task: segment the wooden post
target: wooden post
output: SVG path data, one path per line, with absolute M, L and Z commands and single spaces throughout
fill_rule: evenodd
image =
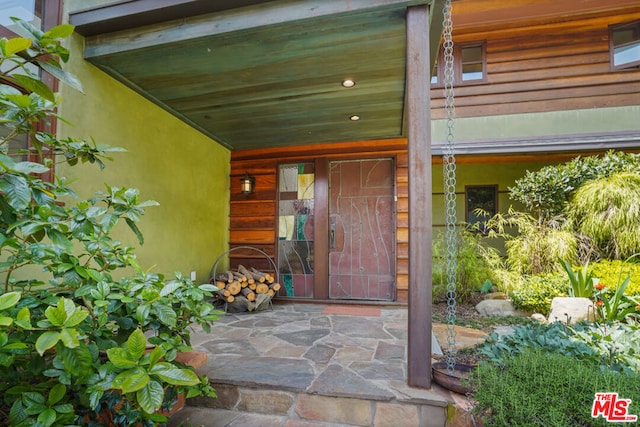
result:
M 429 8 L 426 4 L 407 8 L 407 58 L 406 81 L 409 191 L 409 287 L 408 310 L 408 386 L 430 389 L 431 385 L 432 320 L 431 316 L 432 282 L 432 258 L 432 184 L 430 114 Z

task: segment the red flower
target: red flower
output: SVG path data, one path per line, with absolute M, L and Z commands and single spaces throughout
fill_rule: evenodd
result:
M 595 285 L 594 284 L 594 288 L 597 290 L 601 290 L 605 288 L 606 286 L 607 285 L 603 283 L 599 283 Z
M 638 303 L 637 308 L 640 312 L 640 304 L 639 305 Z
M 599 300 L 594 303 L 598 306 L 603 306 L 604 304 L 605 303 L 601 300 Z

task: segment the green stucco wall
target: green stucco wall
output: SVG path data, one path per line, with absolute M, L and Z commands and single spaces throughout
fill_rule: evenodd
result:
M 455 122 L 455 138 L 460 141 L 528 137 L 538 137 L 590 133 L 599 133 L 640 130 L 640 105 L 633 106 L 561 111 L 467 118 L 457 118 Z M 432 133 L 434 141 L 445 141 L 447 133 L 446 126 L 446 121 L 442 120 L 432 121 Z
M 155 272 L 171 274 L 176 270 L 188 275 L 195 270 L 199 281 L 207 281 L 209 272 L 216 258 L 227 249 L 228 240 L 230 151 L 192 128 L 134 92 L 82 59 L 82 37 L 75 34 L 69 44 L 72 59 L 64 68 L 79 77 L 83 85 L 84 94 L 64 86 L 59 89 L 64 99 L 59 112 L 72 126 L 58 122 L 58 133 L 60 137 L 94 138 L 97 143 L 126 148 L 127 152 L 113 154 L 114 160 L 102 171 L 95 165 L 84 165 L 71 168 L 64 164 L 57 165 L 56 171 L 59 175 L 78 179 L 74 187 L 81 198 L 88 197 L 96 191 L 103 191 L 105 183 L 118 187 L 134 187 L 140 189 L 141 200 L 156 200 L 161 206 L 148 208 L 139 226 L 145 237 L 145 244 L 136 250 L 141 266 Z M 124 224 L 117 231 L 116 236 L 128 244 L 137 246 L 137 239 Z M 81 2 L 65 2 L 66 11 Z

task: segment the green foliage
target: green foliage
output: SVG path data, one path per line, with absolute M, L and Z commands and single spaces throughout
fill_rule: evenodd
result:
M 578 188 L 570 199 L 566 209 L 570 226 L 582 235 L 588 236 L 604 257 L 611 259 L 624 259 L 640 251 L 640 192 L 640 171 L 633 173 L 627 172 L 614 174 L 587 182 Z
M 557 216 L 563 212 L 565 204 L 577 188 L 587 181 L 605 177 L 620 172 L 629 172 L 640 173 L 640 154 L 635 154 L 610 151 L 601 156 L 578 157 L 564 164 L 543 167 L 537 172 L 527 171 L 524 177 L 516 181 L 514 187 L 509 188 L 511 199 L 521 202 L 540 218 L 549 218 Z
M 500 337 L 493 332 L 486 341 L 478 347 L 480 353 L 493 363 L 503 365 L 510 359 L 527 350 L 534 349 L 542 349 L 546 351 L 568 355 L 578 360 L 599 360 L 598 354 L 585 343 L 572 339 L 573 332 L 566 326 L 560 322 L 556 322 L 549 324 L 532 323 L 514 328 L 513 334 Z
M 125 223 L 143 244 L 143 237 L 137 225 L 146 208 L 158 204 L 152 201 L 141 201 L 137 189 L 109 187 L 89 199 L 70 203 L 75 194 L 62 176 L 49 183 L 36 175 L 49 170 L 52 161 L 32 162 L 17 161 L 7 155 L 8 141 L 18 134 L 31 133 L 36 154 L 51 150 L 69 164 L 88 163 L 103 167 L 108 153 L 119 150 L 89 142 L 70 139 L 60 140 L 55 135 L 36 131 L 35 124 L 54 116 L 58 96 L 38 81 L 38 76 L 26 63 L 31 63 L 76 86 L 78 82 L 59 65 L 68 58 L 68 52 L 57 42 L 72 33 L 73 27 L 62 25 L 44 33 L 20 21 L 32 38 L 0 39 L 0 123 L 9 129 L 9 135 L 0 141 L 0 275 L 4 280 L 0 289 L 0 424 L 16 426 L 61 426 L 100 422 L 97 413 L 107 408 L 117 425 L 156 425 L 166 419 L 155 410 L 170 407 L 177 393 L 188 390 L 189 396 L 215 395 L 206 378 L 197 378 L 193 370 L 175 361 L 177 352 L 190 350 L 188 325 L 199 324 L 207 331 L 219 314 L 207 300 L 217 288 L 209 284 L 198 285 L 178 273 L 174 279 L 144 271 L 138 264 L 133 249 L 112 238 L 110 233 L 118 223 Z M 46 277 L 25 279 L 34 266 L 42 270 Z M 147 354 L 145 333 L 155 348 Z M 64 196 L 65 204 L 58 202 Z
M 597 324 L 585 322 L 576 324 L 570 327 L 560 322 L 555 322 L 548 324 L 533 323 L 516 327 L 513 334 L 499 337 L 495 332 L 482 344 L 478 348 L 479 352 L 490 362 L 500 365 L 505 365 L 509 360 L 526 351 L 538 349 L 550 353 L 562 354 L 578 361 L 600 366 L 601 370 L 610 370 L 618 372 L 634 372 L 640 375 L 640 354 L 636 350 L 637 343 L 640 338 L 640 328 L 637 322 L 629 321 L 628 323 L 604 324 Z
M 553 298 L 560 296 L 566 295 L 566 280 L 558 274 L 539 274 L 541 275 L 526 276 L 522 282 L 511 289 L 509 295 L 514 308 L 531 313 L 540 313 L 546 316 L 549 312 Z
M 628 318 L 626 323 L 611 323 L 581 324 L 574 326 L 571 330 L 573 334 L 573 339 L 583 342 L 591 348 L 599 357 L 600 366 L 615 371 L 620 372 L 640 374 L 640 355 L 637 351 L 637 344 L 640 337 L 640 324 Z
M 594 289 L 594 285 L 598 284 L 598 279 L 592 275 L 588 268 L 588 262 L 579 270 L 575 272 L 570 264 L 560 258 L 560 263 L 567 273 L 569 280 L 569 296 L 590 298 L 592 296 Z
M 638 300 L 625 294 L 626 289 L 630 281 L 630 276 L 627 276 L 624 280 L 617 285 L 615 291 L 609 292 L 604 284 L 597 285 L 594 293 L 595 305 L 598 320 L 606 322 L 623 321 L 630 317 L 640 318 L 640 305 Z
M 620 282 L 620 279 L 630 275 L 630 282 L 626 289 L 626 294 L 631 295 L 640 295 L 640 263 L 629 260 L 625 261 L 619 260 L 601 260 L 591 264 L 591 271 L 593 276 L 598 278 L 600 283 L 605 284 L 608 289 L 612 290 L 616 289 L 616 284 Z
M 593 400 L 596 392 L 615 391 L 622 398 L 633 399 L 628 409 L 630 414 L 640 414 L 640 402 L 636 398 L 640 393 L 640 378 L 636 375 L 622 375 L 608 371 L 601 371 L 592 363 L 578 362 L 569 355 L 551 353 L 540 349 L 526 351 L 509 360 L 502 366 L 482 362 L 472 375 L 472 381 L 475 391 L 472 397 L 479 403 L 473 411 L 482 417 L 483 425 L 490 426 L 603 426 L 609 423 L 602 418 L 591 418 Z
M 488 237 L 506 239 L 505 245 L 507 253 L 507 263 L 509 270 L 522 274 L 530 274 L 551 273 L 559 269 L 556 259 L 560 258 L 574 260 L 577 256 L 577 242 L 573 234 L 561 228 L 561 222 L 554 220 L 546 220 L 536 219 L 532 215 L 509 208 L 507 214 L 499 213 L 485 222 L 489 230 Z
M 491 269 L 485 260 L 495 252 L 492 248 L 484 246 L 481 242 L 480 236 L 460 227 L 457 231 L 457 255 L 456 259 L 457 265 L 456 293 L 458 301 L 467 301 L 472 294 L 480 290 L 483 285 L 491 275 Z M 443 298 L 447 291 L 446 265 L 444 233 L 439 238 L 434 240 L 432 248 L 433 253 L 432 276 L 434 298 Z

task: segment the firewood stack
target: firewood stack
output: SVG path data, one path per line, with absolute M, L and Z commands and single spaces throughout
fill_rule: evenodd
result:
M 256 303 L 262 303 L 267 300 L 270 300 L 281 287 L 281 284 L 275 282 L 275 278 L 269 273 L 260 271 L 253 268 L 248 268 L 239 264 L 236 270 L 230 270 L 217 274 L 209 280 L 213 284 L 220 289 L 215 293 L 218 299 L 234 306 L 242 305 L 246 305 L 249 312 L 256 308 Z

